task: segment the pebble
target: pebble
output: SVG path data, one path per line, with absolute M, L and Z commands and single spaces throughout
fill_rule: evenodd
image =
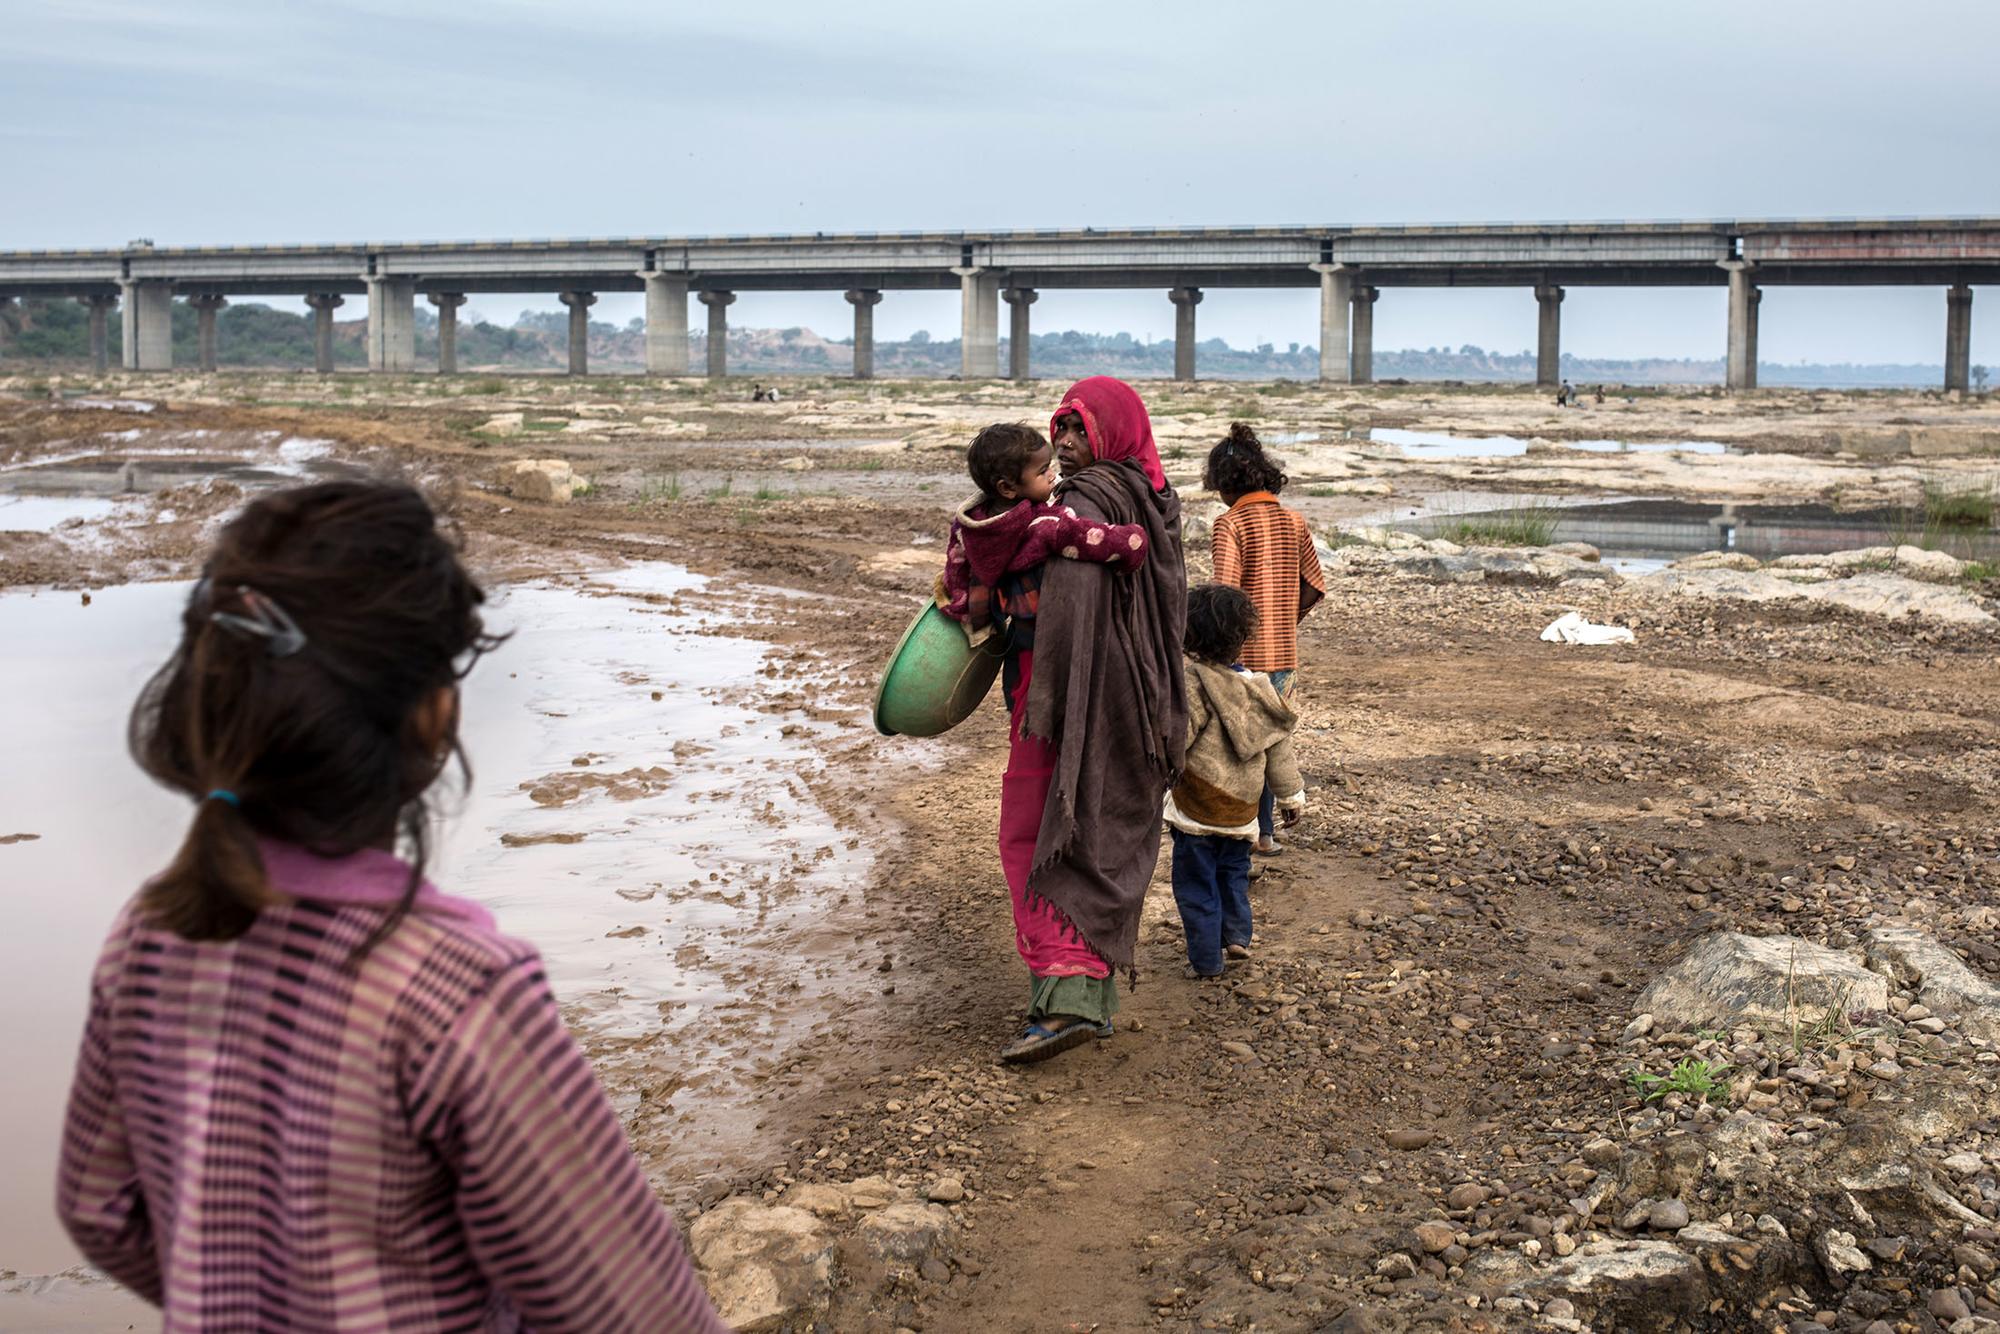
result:
M 1886 1081 L 1891 1081 L 1901 1076 L 1903 1072 L 1901 1066 L 1892 1060 L 1879 1060 L 1872 1063 L 1868 1070 L 1869 1075 L 1875 1078 Z
M 1655 1017 L 1650 1013 L 1642 1013 L 1629 1022 L 1624 1028 L 1621 1039 L 1622 1042 L 1631 1042 L 1652 1032 L 1655 1025 Z
M 1951 1288 L 1939 1288 L 1931 1291 L 1926 1298 L 1926 1309 L 1940 1321 L 1951 1322 L 1968 1318 L 1972 1314 L 1959 1292 Z
M 1596 1167 L 1604 1167 L 1614 1165 L 1620 1160 L 1621 1150 L 1616 1143 L 1606 1138 L 1598 1137 L 1586 1143 L 1582 1151 L 1585 1162 Z
M 1224 1041 L 1219 1044 L 1224 1052 L 1242 1059 L 1254 1059 L 1255 1051 L 1249 1044 L 1238 1041 Z
M 1424 1148 L 1433 1142 L 1435 1135 L 1431 1130 L 1416 1128 L 1401 1128 L 1390 1132 L 1386 1137 L 1386 1143 L 1392 1148 L 1405 1151 L 1411 1151 Z
M 1688 1225 L 1690 1221 L 1690 1213 L 1686 1204 L 1677 1199 L 1669 1199 L 1655 1202 L 1648 1211 L 1647 1222 L 1654 1230 L 1677 1230 Z
M 927 1193 L 927 1198 L 934 1203 L 954 1203 L 964 1200 L 965 1190 L 961 1181 L 954 1177 L 941 1177 L 931 1185 Z
M 1440 1221 L 1433 1220 L 1418 1224 L 1414 1233 L 1425 1251 L 1430 1254 L 1439 1254 L 1455 1243 L 1456 1235 L 1451 1225 Z
M 1961 1152 L 1945 1158 L 1942 1165 L 1956 1176 L 1971 1176 L 1977 1174 L 1983 1166 L 1983 1161 L 1979 1155 L 1971 1152 Z
M 1450 1208 L 1456 1210 L 1472 1209 L 1485 1202 L 1489 1197 L 1489 1193 L 1485 1187 L 1476 1184 L 1468 1183 L 1452 1188 L 1447 1197 L 1447 1203 Z
M 1396 1252 L 1384 1257 L 1375 1264 L 1374 1271 L 1377 1275 L 1394 1280 L 1402 1280 L 1414 1277 L 1416 1270 L 1416 1264 L 1408 1254 Z

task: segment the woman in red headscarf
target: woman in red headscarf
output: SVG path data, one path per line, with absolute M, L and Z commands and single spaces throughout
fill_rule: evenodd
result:
M 1164 797 L 1181 770 L 1187 728 L 1181 660 L 1186 591 L 1179 499 L 1165 481 L 1144 403 L 1128 384 L 1094 376 L 1069 388 L 1052 417 L 1050 433 L 1065 475 L 1057 498 L 1084 518 L 1146 526 L 1152 558 L 1138 570 L 1113 577 L 1108 566 L 1063 559 L 1046 564 L 1039 592 L 1033 650 L 1022 652 L 1013 680 L 1011 750 L 1002 793 L 999 851 L 1013 901 L 1018 950 L 1032 975 L 1028 1027 L 1002 1054 L 1007 1061 L 1035 1061 L 1112 1031 L 1118 969 L 1132 973 L 1140 910 L 1157 862 Z

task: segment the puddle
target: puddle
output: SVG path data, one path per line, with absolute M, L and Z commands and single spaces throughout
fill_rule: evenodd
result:
M 1527 453 L 1528 439 L 1509 436 L 1457 436 L 1450 433 L 1389 428 L 1372 428 L 1365 438 L 1371 443 L 1396 446 L 1404 456 L 1415 458 L 1475 458 L 1520 456 Z M 1605 453 L 1662 453 L 1727 454 L 1727 446 L 1711 441 L 1653 442 L 1628 442 L 1612 440 L 1564 440 L 1551 442 L 1567 449 Z M 1300 439 L 1317 438 L 1311 433 L 1301 433 Z
M 329 441 L 285 436 L 280 432 L 226 433 L 198 430 L 165 434 L 134 429 L 96 437 L 89 445 L 0 466 L 0 492 L 54 494 L 80 497 L 158 491 L 193 482 L 225 480 L 250 488 L 288 482 L 354 474 L 357 470 L 333 459 L 334 447 Z M 141 438 L 148 444 L 130 445 Z
M 767 692 L 764 643 L 719 631 L 743 621 L 693 574 L 649 563 L 599 575 L 538 581 L 496 590 L 489 624 L 516 634 L 467 680 L 464 708 L 475 783 L 442 803 L 447 820 L 431 869 L 441 885 L 491 906 L 504 930 L 536 942 L 573 1026 L 600 1061 L 639 1051 L 656 1087 L 620 1106 L 633 1129 L 674 1127 L 655 1165 L 677 1189 L 693 1180 L 679 1156 L 708 1165 L 756 1143 L 756 1069 L 782 1052 L 831 986 L 817 981 L 825 961 L 782 939 L 784 928 L 824 916 L 829 896 L 852 889 L 868 864 L 805 787 L 822 762 L 811 741 L 837 724 L 752 707 Z M 152 786 L 126 757 L 123 731 L 127 706 L 170 645 L 188 584 L 109 587 L 92 593 L 0 592 L 0 723 L 10 743 L 0 755 L 0 879 L 10 890 L 11 929 L 0 934 L 0 1020 L 10 1034 L 9 1091 L 0 1119 L 0 1268 L 50 1274 L 76 1261 L 48 1210 L 61 1110 L 83 1016 L 89 967 L 112 914 L 176 846 L 189 818 L 186 801 Z
M 73 521 L 87 522 L 108 519 L 119 507 L 116 501 L 93 498 L 0 494 L 0 532 L 25 532 L 46 533 Z
M 1556 503 L 1546 496 L 1525 498 L 1511 504 L 1557 511 L 1552 542 L 1582 541 L 1599 547 L 1608 562 L 1623 560 L 1653 562 L 1647 572 L 1680 557 L 1708 550 L 1740 551 L 1760 559 L 1907 544 L 1929 546 L 1963 560 L 2000 561 L 2000 531 L 1977 528 L 1923 532 L 1921 519 L 1891 510 L 1843 512 L 1819 505 L 1723 505 L 1656 499 Z M 1506 502 L 1473 510 L 1462 507 L 1387 521 L 1430 536 L 1445 518 L 1470 517 L 1511 507 Z

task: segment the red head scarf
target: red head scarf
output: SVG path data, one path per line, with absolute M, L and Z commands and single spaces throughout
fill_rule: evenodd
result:
M 1147 410 L 1137 393 L 1125 382 L 1107 376 L 1095 376 L 1079 381 L 1067 390 L 1051 418 L 1050 437 L 1056 434 L 1055 420 L 1072 411 L 1081 417 L 1095 459 L 1112 462 L 1135 459 L 1141 463 L 1154 490 L 1163 490 L 1166 484 Z

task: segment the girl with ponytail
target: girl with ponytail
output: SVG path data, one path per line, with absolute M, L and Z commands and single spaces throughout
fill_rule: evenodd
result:
M 98 962 L 64 1136 L 56 1203 L 70 1235 L 91 1262 L 163 1309 L 164 1328 L 715 1329 L 722 1329 L 586 1060 L 563 1026 L 536 950 L 500 934 L 483 907 L 444 894 L 425 879 L 430 789 L 454 759 L 463 771 L 458 682 L 496 641 L 481 623 L 483 596 L 422 495 L 407 486 L 341 480 L 259 498 L 225 527 L 183 612 L 179 645 L 142 693 L 130 720 L 131 751 L 147 774 L 195 802 L 185 842 L 117 918 Z
M 1203 488 L 1216 492 L 1230 509 L 1214 521 L 1211 540 L 1215 583 L 1238 587 L 1248 594 L 1258 613 L 1258 628 L 1242 650 L 1242 666 L 1269 675 L 1281 699 L 1289 700 L 1299 664 L 1297 625 L 1325 595 L 1325 581 L 1312 536 L 1303 517 L 1277 500 L 1287 481 L 1282 466 L 1268 455 L 1249 424 L 1233 421 L 1225 438 L 1210 450 L 1204 473 Z M 1259 807 L 1259 836 L 1253 850 L 1268 857 L 1283 851 L 1275 836 L 1275 804 L 1272 792 L 1264 791 Z

